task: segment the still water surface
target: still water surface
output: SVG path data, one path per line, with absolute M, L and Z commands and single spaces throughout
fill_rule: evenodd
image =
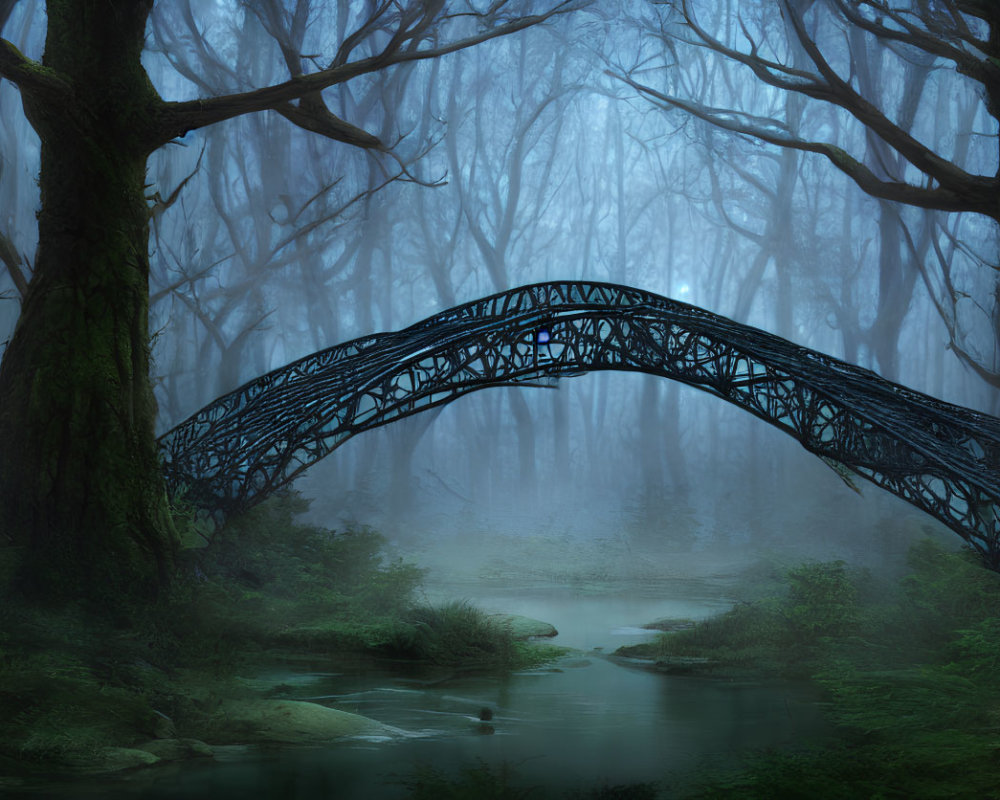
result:
M 162 800 L 186 798 L 344 798 L 372 800 L 408 797 L 404 783 L 420 765 L 452 774 L 481 763 L 512 768 L 517 786 L 546 787 L 537 797 L 561 797 L 569 789 L 669 779 L 661 786 L 675 785 L 684 773 L 705 763 L 726 763 L 749 749 L 794 744 L 823 731 L 815 696 L 805 687 L 779 683 L 766 685 L 664 675 L 609 659 L 605 653 L 652 635 L 637 626 L 661 618 L 702 618 L 725 609 L 729 603 L 709 586 L 683 588 L 684 596 L 664 597 L 663 591 L 626 591 L 583 594 L 568 588 L 493 589 L 470 584 L 438 587 L 428 593 L 430 600 L 466 598 L 487 609 L 522 614 L 552 622 L 561 632 L 552 642 L 579 650 L 546 668 L 500 678 L 401 672 L 390 665 L 298 669 L 278 668 L 258 677 L 294 686 L 294 695 L 372 717 L 408 733 L 393 741 L 341 741 L 324 747 L 222 748 L 215 762 L 191 762 L 138 771 L 127 777 L 49 789 L 46 797 L 145 797 Z M 494 713 L 487 725 L 477 715 L 484 706 Z

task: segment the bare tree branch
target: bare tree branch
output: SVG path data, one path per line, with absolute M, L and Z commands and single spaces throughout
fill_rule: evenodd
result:
M 165 200 L 158 191 L 148 199 L 153 202 L 149 209 L 150 217 L 156 219 L 176 202 L 184 188 L 198 172 L 205 152 L 205 146 L 203 146 L 195 166 L 189 174 L 183 179 L 178 184 Z
M 1000 373 L 985 367 L 973 356 L 960 340 L 961 336 L 956 318 L 955 305 L 960 295 L 952 284 L 949 269 L 950 260 L 943 255 L 935 236 L 934 248 L 941 265 L 946 294 L 950 303 L 950 310 L 939 297 L 923 259 L 918 256 L 916 247 L 908 228 L 904 225 L 902 230 L 906 244 L 912 255 L 922 280 L 934 306 L 948 333 L 949 341 L 947 346 L 961 362 L 971 369 L 979 378 L 994 388 L 1000 388 Z
M 4 233 L 0 232 L 0 261 L 2 261 L 11 277 L 19 296 L 23 298 L 27 292 L 28 282 L 21 267 L 22 260 L 12 242 Z
M 943 157 L 910 134 L 904 121 L 898 124 L 852 86 L 852 79 L 839 76 L 807 29 L 801 5 L 789 0 L 777 0 L 784 18 L 790 47 L 801 48 L 812 67 L 804 70 L 801 63 L 790 66 L 761 54 L 761 45 L 740 18 L 739 25 L 748 47 L 739 50 L 715 37 L 698 22 L 687 0 L 681 0 L 679 7 L 685 26 L 694 35 L 687 39 L 663 28 L 655 35 L 705 49 L 749 68 L 760 81 L 783 91 L 797 93 L 844 109 L 871 133 L 927 177 L 922 186 L 905 182 L 895 175 L 880 175 L 836 144 L 802 138 L 784 122 L 735 110 L 714 108 L 691 99 L 659 91 L 634 79 L 632 71 L 620 70 L 608 72 L 660 106 L 680 109 L 717 127 L 781 147 L 822 154 L 867 193 L 878 198 L 942 211 L 972 211 L 1000 221 L 1000 176 L 973 175 L 960 167 L 958 162 Z M 990 113 L 1000 119 L 1000 3 L 972 0 L 943 0 L 907 8 L 882 0 L 832 0 L 827 6 L 846 24 L 885 41 L 916 49 L 927 69 L 937 59 L 951 60 L 959 71 L 983 84 Z M 982 41 L 971 29 L 963 13 L 977 16 L 990 26 L 990 41 Z
M 238 116 L 267 109 L 276 109 L 287 116 L 289 103 L 337 84 L 396 65 L 436 58 L 532 27 L 572 8 L 576 0 L 564 0 L 545 13 L 518 17 L 475 34 L 443 45 L 421 49 L 418 44 L 432 21 L 425 12 L 416 17 L 407 11 L 402 12 L 396 33 L 379 54 L 352 62 L 339 64 L 335 61 L 330 67 L 315 73 L 296 75 L 286 82 L 252 91 L 193 101 L 163 103 L 160 110 L 159 134 L 163 143 L 195 129 Z M 295 121 L 324 127 L 324 135 L 361 147 L 377 147 L 377 139 L 327 112 L 329 116 L 300 105 L 292 114 Z M 427 9 L 436 9 L 439 4 L 429 3 Z M 411 42 L 413 47 L 403 47 Z
M 996 219 L 1000 214 L 997 202 L 1000 180 L 970 175 L 966 183 L 956 188 L 941 186 L 931 188 L 919 187 L 903 182 L 880 179 L 866 166 L 841 148 L 828 143 L 805 140 L 791 135 L 777 123 L 771 127 L 765 127 L 763 119 L 735 111 L 716 109 L 664 94 L 629 77 L 608 70 L 606 74 L 623 82 L 665 107 L 678 108 L 721 129 L 750 136 L 775 145 L 823 155 L 867 193 L 875 197 L 925 208 L 947 211 L 975 211 Z
M 912 136 L 909 132 L 894 123 L 879 109 L 856 91 L 836 73 L 806 30 L 804 20 L 789 0 L 781 0 L 787 17 L 791 22 L 799 42 L 826 82 L 794 89 L 810 97 L 830 102 L 843 108 L 925 174 L 949 188 L 963 187 L 977 178 L 946 159 L 939 156 Z
M 902 43 L 954 62 L 959 72 L 973 77 L 982 72 L 982 59 L 962 48 L 952 45 L 948 39 L 961 39 L 981 50 L 987 45 L 956 29 L 947 32 L 940 26 L 935 26 L 933 32 L 928 28 L 922 28 L 901 15 L 899 11 L 881 3 L 874 3 L 867 0 L 850 2 L 846 0 L 833 0 L 836 7 L 849 22 L 882 40 Z M 873 19 L 866 17 L 857 8 L 863 5 L 871 8 L 880 16 Z M 890 19 L 900 27 L 890 28 L 878 20 L 882 17 Z

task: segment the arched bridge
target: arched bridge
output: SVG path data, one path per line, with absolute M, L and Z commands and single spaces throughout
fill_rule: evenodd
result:
M 948 525 L 984 556 L 991 568 L 1000 569 L 1000 419 L 943 402 L 888 381 L 871 372 L 690 305 L 626 286 L 586 282 L 549 282 L 521 287 L 450 309 L 400 331 L 374 335 L 328 348 L 257 378 L 207 406 L 160 438 L 168 489 L 210 513 L 217 523 L 259 502 L 354 435 L 487 387 L 515 385 L 603 370 L 640 371 L 681 381 L 727 400 L 796 438 L 801 445 L 843 472 L 843 467 L 895 494 Z

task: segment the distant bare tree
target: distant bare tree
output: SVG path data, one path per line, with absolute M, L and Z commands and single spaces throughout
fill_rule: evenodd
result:
M 771 6 L 782 13 L 780 25 L 737 15 L 738 31 L 724 39 L 710 31 L 695 14 L 692 0 L 679 0 L 660 18 L 659 28 L 647 20 L 645 29 L 661 39 L 672 53 L 681 44 L 703 49 L 751 71 L 762 84 L 798 96 L 820 101 L 847 112 L 864 130 L 864 156 L 853 155 L 848 146 L 803 135 L 794 115 L 770 116 L 730 107 L 719 107 L 704 98 L 658 89 L 625 68 L 609 72 L 661 107 L 680 109 L 721 129 L 747 135 L 787 150 L 819 153 L 869 195 L 880 200 L 879 296 L 876 318 L 865 335 L 885 375 L 896 377 L 897 343 L 915 280 L 933 239 L 929 232 L 916 235 L 920 246 L 905 247 L 906 231 L 893 202 L 935 211 L 972 212 L 1000 222 L 1000 177 L 966 169 L 967 146 L 949 154 L 924 142 L 912 132 L 917 108 L 930 72 L 946 63 L 979 87 L 988 115 L 1000 122 L 1000 4 L 984 0 L 773 0 Z M 992 386 L 1000 386 L 998 368 L 981 363 L 967 348 L 955 319 L 953 304 L 959 295 L 941 290 L 935 300 L 948 331 L 954 353 Z M 890 94 L 880 90 L 882 51 L 893 51 L 901 61 L 903 93 L 895 109 L 888 106 Z M 768 7 L 754 4 L 754 13 Z

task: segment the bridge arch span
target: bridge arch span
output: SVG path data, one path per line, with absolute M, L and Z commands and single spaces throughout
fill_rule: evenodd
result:
M 631 287 L 597 282 L 559 281 L 523 286 L 446 310 L 403 330 L 364 337 L 317 352 L 253 380 L 214 401 L 159 438 L 168 489 L 211 514 L 217 524 L 263 500 L 354 435 L 488 387 L 533 384 L 600 370 L 638 371 L 676 380 L 720 397 L 796 438 L 803 447 L 836 468 L 849 470 L 943 521 L 982 554 L 990 567 L 1000 570 L 1000 419 L 941 401 L 884 379 L 874 373 L 696 307 Z

